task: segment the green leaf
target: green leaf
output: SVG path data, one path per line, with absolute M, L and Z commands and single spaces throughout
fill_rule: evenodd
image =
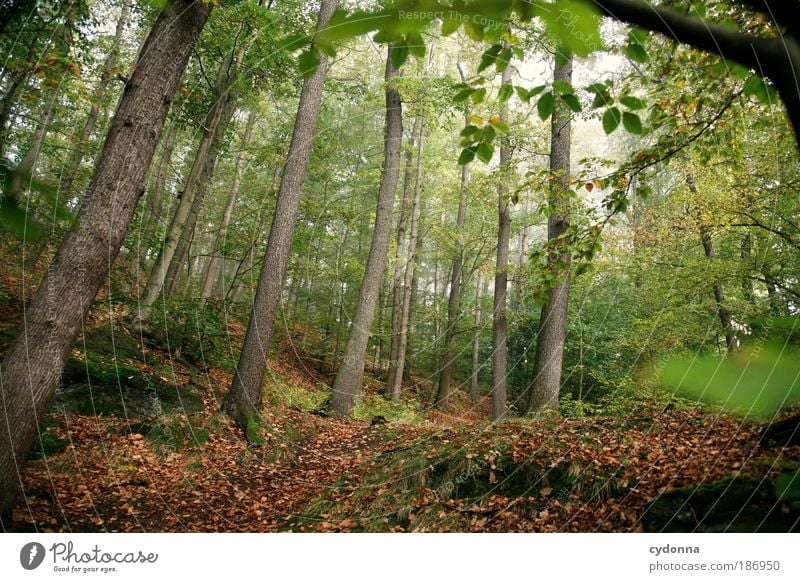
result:
M 415 31 L 410 31 L 406 37 L 406 44 L 411 54 L 418 58 L 424 57 L 426 52 L 426 46 L 421 34 Z
M 489 163 L 493 157 L 494 149 L 493 145 L 488 142 L 481 142 L 477 147 L 476 153 L 479 159 L 485 163 Z
M 474 88 L 468 87 L 459 91 L 453 98 L 454 102 L 461 103 L 467 100 L 473 92 Z
M 495 62 L 496 72 L 501 73 L 506 70 L 509 64 L 512 57 L 512 48 L 504 48 L 500 53 L 497 58 Z
M 474 146 L 463 149 L 458 159 L 458 165 L 465 165 L 471 162 L 475 158 L 476 152 L 476 148 Z
M 482 41 L 484 36 L 484 30 L 482 26 L 475 22 L 471 20 L 467 20 L 464 24 L 465 31 L 470 39 L 476 42 Z
M 497 132 L 491 124 L 486 126 L 482 129 L 480 141 L 485 142 L 491 142 L 494 138 Z
M 487 92 L 485 88 L 480 88 L 473 91 L 471 95 L 471 99 L 474 104 L 478 104 L 482 102 L 485 98 Z
M 603 128 L 606 134 L 611 134 L 620 124 L 622 117 L 620 110 L 615 107 L 611 107 L 603 114 L 602 121 Z
M 515 89 L 520 99 L 526 103 L 530 103 L 531 96 L 529 92 L 525 88 L 520 86 L 516 86 Z
M 490 121 L 493 127 L 494 127 L 499 131 L 505 134 L 507 134 L 511 131 L 507 123 L 500 121 Z
M 582 107 L 577 97 L 573 94 L 565 94 L 560 97 L 572 111 L 577 112 L 582 111 Z
M 594 99 L 591 105 L 594 108 L 599 108 L 608 106 L 612 104 L 613 100 L 608 92 L 604 91 L 596 94 Z
M 777 99 L 774 88 L 770 85 L 759 75 L 753 74 L 744 82 L 743 93 L 748 96 L 755 96 L 759 102 L 766 105 L 775 103 Z
M 586 87 L 586 91 L 597 94 L 602 94 L 607 92 L 607 86 L 603 83 L 594 83 Z
M 395 68 L 400 69 L 406 61 L 409 53 L 408 47 L 404 45 L 395 45 L 392 46 L 390 58 L 392 64 Z
M 622 48 L 622 52 L 629 58 L 634 61 L 640 63 L 644 63 L 648 61 L 649 56 L 646 50 L 643 45 L 636 43 L 630 43 Z
M 728 409 L 749 416 L 772 415 L 800 399 L 800 355 L 795 349 L 780 342 L 769 342 L 760 351 L 743 348 L 725 358 L 711 357 L 702 358 L 676 357 L 667 361 L 660 375 L 660 382 L 678 393 L 701 401 L 719 404 Z
M 479 131 L 478 127 L 474 125 L 468 125 L 462 129 L 460 133 L 460 135 L 464 137 L 468 137 L 473 135 Z
M 499 54 L 503 48 L 501 44 L 494 44 L 485 51 L 484 52 L 481 58 L 477 71 L 479 73 L 485 70 L 495 63 Z
M 645 104 L 642 100 L 630 95 L 626 95 L 620 98 L 620 102 L 624 105 L 629 109 L 634 110 L 639 110 L 645 108 Z
M 300 72 L 304 78 L 309 78 L 314 75 L 320 63 L 319 58 L 315 49 L 312 48 L 300 54 L 298 58 Z
M 594 51 L 602 49 L 603 45 L 599 30 L 600 19 L 599 14 L 593 3 L 576 0 L 558 0 L 541 8 L 536 13 L 541 18 L 550 36 L 559 44 L 578 56 L 585 57 Z
M 514 91 L 514 87 L 510 84 L 506 84 L 501 87 L 498 94 L 498 98 L 501 103 L 506 101 L 510 98 Z
M 442 36 L 447 36 L 457 31 L 461 26 L 463 22 L 459 19 L 450 17 L 445 14 L 442 20 L 442 25 L 441 32 Z
M 547 92 L 540 98 L 537 104 L 537 110 L 540 117 L 543 120 L 547 119 L 552 114 L 554 107 L 554 94 L 551 92 Z
M 643 132 L 642 124 L 640 118 L 636 114 L 628 112 L 624 112 L 622 117 L 622 121 L 625 128 L 628 132 L 638 135 L 642 134 Z
M 570 94 L 574 94 L 575 92 L 571 84 L 570 83 L 559 79 L 553 82 L 553 87 L 555 91 L 562 95 Z

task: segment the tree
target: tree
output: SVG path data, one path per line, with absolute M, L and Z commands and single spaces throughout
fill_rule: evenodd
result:
M 259 414 L 261 407 L 264 375 L 290 252 L 301 195 L 312 147 L 328 64 L 327 56 L 319 54 L 316 68 L 305 72 L 310 74 L 303 84 L 291 144 L 289 148 L 278 193 L 274 215 L 253 307 L 241 353 L 234 378 L 225 400 L 225 410 L 244 428 L 249 430 L 255 415 Z M 338 0 L 322 0 L 317 23 L 317 31 L 325 29 L 338 4 Z
M 550 190 L 548 196 L 548 246 L 547 269 L 554 274 L 554 280 L 548 283 L 547 295 L 541 311 L 534 361 L 533 377 L 527 407 L 527 412 L 558 409 L 562 366 L 569 300 L 571 253 L 565 236 L 569 228 L 569 207 L 571 132 L 571 110 L 563 100 L 557 100 L 551 119 L 550 176 Z M 571 84 L 573 56 L 557 52 L 553 78 L 555 83 L 560 82 Z
M 10 510 L 20 483 L 21 468 L 37 432 L 38 422 L 54 394 L 62 371 L 88 310 L 118 253 L 132 217 L 168 111 L 193 47 L 211 12 L 212 4 L 190 0 L 173 0 L 158 16 L 142 48 L 135 67 L 128 79 L 78 214 L 76 227 L 66 236 L 31 301 L 21 331 L 4 358 L 0 372 L 0 389 L 3 405 L 0 433 L 0 514 Z
M 511 220 L 510 209 L 511 202 L 507 181 L 508 177 L 501 173 L 498 189 L 498 229 L 493 311 L 492 343 L 493 357 L 492 380 L 492 419 L 497 420 L 503 417 L 506 412 L 507 384 L 507 347 L 506 314 Z M 507 171 L 512 153 L 509 144 L 504 140 L 500 152 L 500 164 L 501 170 Z M 508 86 L 512 80 L 510 68 L 507 62 L 502 74 L 501 86 Z M 503 102 L 500 114 L 500 121 L 507 124 L 508 116 L 508 102 Z
M 393 81 L 399 74 L 399 68 L 395 63 L 401 50 L 389 45 L 385 73 L 386 119 L 384 133 L 384 158 L 371 246 L 347 343 L 342 362 L 333 384 L 330 408 L 332 416 L 345 417 L 350 415 L 356 396 L 360 393 L 365 363 L 366 351 L 388 253 L 391 231 L 392 213 L 399 176 L 403 128 L 402 119 L 402 104 L 399 91 Z

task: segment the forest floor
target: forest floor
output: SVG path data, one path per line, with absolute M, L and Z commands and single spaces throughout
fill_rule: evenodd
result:
M 231 374 L 220 366 L 205 367 L 164 349 L 162 342 L 132 334 L 125 324 L 126 311 L 101 296 L 81 342 L 76 346 L 57 397 L 41 427 L 41 437 L 22 474 L 24 490 L 12 512 L 11 531 L 126 532 L 433 531 L 796 531 L 800 515 L 797 501 L 781 493 L 781 479 L 800 464 L 800 447 L 766 448 L 760 440 L 759 428 L 715 410 L 656 406 L 613 417 L 514 419 L 495 424 L 487 422 L 488 403 L 456 392 L 449 415 L 420 406 L 422 395 L 409 388 L 403 405 L 417 412 L 384 419 L 336 420 L 319 413 L 330 378 L 293 346 L 283 341 L 272 358 L 265 388 L 262 443 L 254 447 L 219 409 Z M 6 346 L 22 313 L 17 280 L 0 271 L 0 346 Z M 368 374 L 365 387 L 371 395 L 380 390 L 380 380 Z M 244 331 L 240 323 L 230 322 L 227 332 L 239 336 Z M 158 401 L 157 414 L 148 409 L 150 398 Z

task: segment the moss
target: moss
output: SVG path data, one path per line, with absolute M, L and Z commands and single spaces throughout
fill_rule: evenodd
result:
M 61 438 L 58 433 L 59 425 L 54 418 L 48 416 L 40 423 L 38 435 L 34 437 L 33 446 L 29 454 L 29 459 L 47 458 L 60 453 L 64 451 L 69 444 L 69 439 Z
M 210 436 L 210 431 L 193 418 L 175 415 L 163 417 L 150 428 L 146 437 L 154 446 L 158 453 L 163 454 L 169 451 L 178 451 L 190 448 L 200 447 L 207 442 Z
M 252 446 L 259 447 L 265 445 L 266 441 L 261 432 L 261 422 L 256 412 L 250 412 L 247 416 L 245 427 L 245 433 L 248 443 Z

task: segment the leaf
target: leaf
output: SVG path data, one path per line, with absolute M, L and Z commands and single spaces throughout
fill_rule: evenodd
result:
M 501 87 L 498 94 L 498 98 L 501 103 L 509 100 L 514 91 L 514 87 L 510 84 L 506 84 Z
M 628 112 L 623 113 L 622 121 L 625 128 L 628 132 L 638 135 L 642 134 L 643 132 L 642 124 L 640 118 L 636 114 Z
M 460 135 L 464 137 L 468 137 L 472 135 L 473 135 L 479 131 L 478 127 L 474 125 L 469 125 L 467 126 L 461 130 Z
M 497 60 L 495 62 L 495 67 L 497 72 L 500 73 L 504 72 L 507 68 L 513 55 L 512 49 L 508 48 L 504 48 L 498 56 Z
M 631 95 L 626 95 L 620 98 L 620 102 L 624 105 L 629 109 L 634 110 L 639 110 L 645 108 L 645 104 L 642 100 L 635 97 Z
M 309 78 L 314 75 L 320 63 L 318 56 L 315 49 L 312 48 L 300 54 L 298 60 L 301 74 L 305 78 Z
M 426 46 L 421 34 L 415 31 L 410 31 L 406 37 L 406 44 L 411 54 L 418 58 L 424 57 L 426 53 Z
M 508 124 L 499 120 L 495 121 L 490 121 L 491 123 L 493 127 L 494 127 L 499 131 L 507 135 L 510 131 Z
M 477 71 L 479 73 L 485 70 L 495 63 L 499 54 L 503 48 L 501 44 L 498 43 L 493 45 L 486 50 L 482 55 Z
M 547 119 L 552 114 L 554 107 L 554 94 L 551 92 L 547 92 L 540 98 L 537 104 L 537 110 L 540 117 L 543 120 Z
M 761 351 L 743 348 L 725 358 L 713 357 L 700 358 L 676 357 L 667 361 L 660 375 L 660 382 L 678 393 L 697 400 L 718 404 L 727 409 L 747 415 L 772 415 L 800 399 L 800 354 L 792 347 L 786 347 L 780 342 L 772 342 L 762 346 Z
M 603 114 L 602 121 L 603 128 L 606 134 L 611 134 L 620 124 L 622 117 L 620 110 L 615 107 L 611 107 Z
M 570 83 L 563 80 L 558 79 L 553 81 L 553 89 L 557 92 L 562 95 L 569 94 L 574 94 L 575 91 Z
M 494 148 L 492 144 L 487 142 L 481 142 L 476 149 L 476 153 L 479 159 L 485 163 L 489 163 L 493 156 L 494 152 Z
M 566 94 L 561 96 L 561 98 L 572 111 L 576 112 L 580 112 L 582 109 L 580 102 L 577 97 L 573 94 Z
M 485 88 L 480 88 L 473 91 L 471 95 L 471 99 L 474 104 L 478 104 L 482 102 L 485 98 L 487 92 Z
M 769 85 L 760 75 L 752 74 L 745 82 L 743 89 L 743 93 L 748 96 L 755 96 L 760 103 L 767 105 L 776 102 L 777 98 L 771 85 Z
M 453 97 L 454 103 L 461 103 L 467 100 L 470 96 L 473 93 L 474 89 L 470 87 L 461 90 Z
M 406 61 L 409 53 L 408 47 L 404 45 L 394 45 L 391 49 L 390 59 L 392 64 L 395 68 L 400 69 Z
M 641 44 L 635 43 L 630 43 L 622 48 L 622 53 L 635 62 L 640 63 L 648 62 L 649 56 L 645 48 Z
M 555 2 L 539 9 L 536 14 L 542 19 L 549 35 L 559 44 L 578 56 L 585 57 L 594 51 L 601 50 L 603 46 L 599 30 L 600 18 L 597 10 L 593 3 L 576 0 L 556 0 Z
M 476 150 L 475 147 L 470 147 L 462 150 L 462 151 L 458 159 L 458 165 L 465 165 L 471 162 L 474 158 L 476 154 Z
M 484 121 L 483 117 L 472 115 L 467 115 L 466 117 L 469 122 L 475 125 L 483 125 Z

